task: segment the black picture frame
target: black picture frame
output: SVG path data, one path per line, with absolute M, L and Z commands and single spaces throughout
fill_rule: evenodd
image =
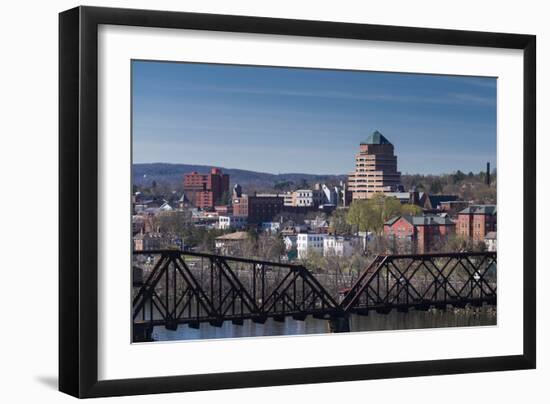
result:
M 536 125 L 536 36 L 526 35 L 314 21 L 176 12 L 88 7 L 78 7 L 59 14 L 59 251 L 59 390 L 77 397 L 96 397 L 313 383 L 526 369 L 533 369 L 536 365 L 536 187 Z M 100 24 L 187 29 L 348 39 L 518 49 L 523 50 L 524 66 L 523 114 L 524 219 L 523 316 L 523 355 L 506 356 L 291 369 L 98 381 L 98 239 L 98 144 L 97 139 L 98 121 L 98 28 Z

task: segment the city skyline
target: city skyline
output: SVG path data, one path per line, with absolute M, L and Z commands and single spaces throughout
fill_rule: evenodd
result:
M 353 170 L 355 150 L 374 130 L 380 130 L 394 145 L 400 171 L 404 174 L 437 174 L 461 171 L 483 172 L 487 161 L 496 168 L 496 79 L 488 78 L 308 69 L 133 61 L 133 163 L 171 163 L 194 164 L 272 173 L 291 173 L 344 175 Z

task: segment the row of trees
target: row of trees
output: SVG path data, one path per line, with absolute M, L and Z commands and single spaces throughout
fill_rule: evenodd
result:
M 348 256 L 324 255 L 315 251 L 308 252 L 306 256 L 301 259 L 301 263 L 311 270 L 315 272 L 335 275 L 338 282 L 341 277 L 352 276 L 356 276 L 364 270 L 370 263 L 373 256 L 380 254 L 408 254 L 417 252 L 416 247 L 412 241 L 408 239 L 394 239 L 390 240 L 384 237 L 378 236 L 372 239 L 368 244 L 368 250 L 366 255 L 361 245 L 357 245 L 355 251 Z M 486 251 L 486 245 L 482 242 L 477 242 L 457 235 L 453 235 L 438 243 L 434 243 L 430 252 L 452 252 L 471 251 L 476 252 Z
M 239 257 L 259 259 L 260 260 L 275 262 L 280 262 L 282 258 L 286 254 L 285 245 L 282 237 L 278 234 L 272 234 L 265 232 L 249 231 L 247 240 L 235 244 L 230 247 L 230 255 Z
M 213 253 L 215 250 L 215 241 L 218 236 L 232 232 L 233 230 L 210 229 L 203 226 L 197 226 L 193 224 L 191 212 L 185 209 L 176 211 L 162 212 L 152 218 L 153 222 L 152 225 L 155 230 L 165 234 L 170 234 L 182 239 L 187 247 L 192 247 L 201 252 Z M 249 230 L 247 240 L 235 246 L 231 255 L 246 257 L 254 257 L 262 259 L 280 261 L 281 257 L 285 254 L 285 246 L 282 238 L 278 235 L 272 235 L 268 233 L 259 233 L 254 230 Z
M 406 190 L 415 188 L 420 192 L 427 192 L 431 194 L 455 194 L 464 200 L 473 200 L 477 203 L 496 203 L 496 190 L 497 174 L 496 170 L 491 171 L 489 180 L 491 186 L 487 186 L 487 176 L 486 172 L 472 173 L 474 172 L 465 173 L 459 170 L 450 174 L 433 175 L 405 174 L 401 176 L 401 180 L 402 184 Z
M 196 226 L 193 224 L 191 212 L 185 209 L 176 211 L 162 212 L 152 218 L 153 222 L 153 228 L 158 231 L 164 234 L 170 234 L 182 239 L 186 246 L 196 248 L 201 251 L 206 252 L 212 252 L 214 249 L 216 237 L 220 236 L 228 232 L 227 231 L 216 229 L 208 229 L 202 226 Z

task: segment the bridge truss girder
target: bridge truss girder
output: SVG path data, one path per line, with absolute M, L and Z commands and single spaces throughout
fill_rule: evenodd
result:
M 327 290 L 305 266 L 199 253 L 166 250 L 135 252 L 134 256 L 144 256 L 159 257 L 148 272 L 142 285 L 137 288 L 133 300 L 133 318 L 135 323 L 145 323 L 151 326 L 163 325 L 169 329 L 176 329 L 180 323 L 197 329 L 201 323 L 209 323 L 214 326 L 222 326 L 225 320 L 241 326 L 246 318 L 258 323 L 263 323 L 269 318 L 283 322 L 287 316 L 302 321 L 309 315 L 319 318 L 332 319 L 345 316 L 351 313 L 365 315 L 373 310 L 380 313 L 387 313 L 393 309 L 404 311 L 411 309 L 426 310 L 430 307 L 444 308 L 448 305 L 464 307 L 468 304 L 479 306 L 484 303 L 496 304 L 496 252 L 472 253 L 449 253 L 414 255 L 387 255 L 375 257 L 369 267 L 364 270 L 339 302 Z

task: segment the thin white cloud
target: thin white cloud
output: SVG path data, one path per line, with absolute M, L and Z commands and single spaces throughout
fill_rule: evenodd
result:
M 465 103 L 469 103 L 481 105 L 494 106 L 496 100 L 493 98 L 484 97 L 476 95 L 464 93 L 458 93 L 451 95 L 458 101 L 460 101 Z
M 288 89 L 255 89 L 235 87 L 202 86 L 200 87 L 188 87 L 189 90 L 193 90 L 240 94 L 298 97 L 327 98 L 353 100 L 407 103 L 453 104 L 472 104 L 484 106 L 495 106 L 496 99 L 492 97 L 485 97 L 474 94 L 462 93 L 449 93 L 442 96 L 433 97 L 421 96 L 415 96 L 395 94 L 378 94 L 374 93 L 364 94 L 354 94 L 342 91 L 300 91 Z

